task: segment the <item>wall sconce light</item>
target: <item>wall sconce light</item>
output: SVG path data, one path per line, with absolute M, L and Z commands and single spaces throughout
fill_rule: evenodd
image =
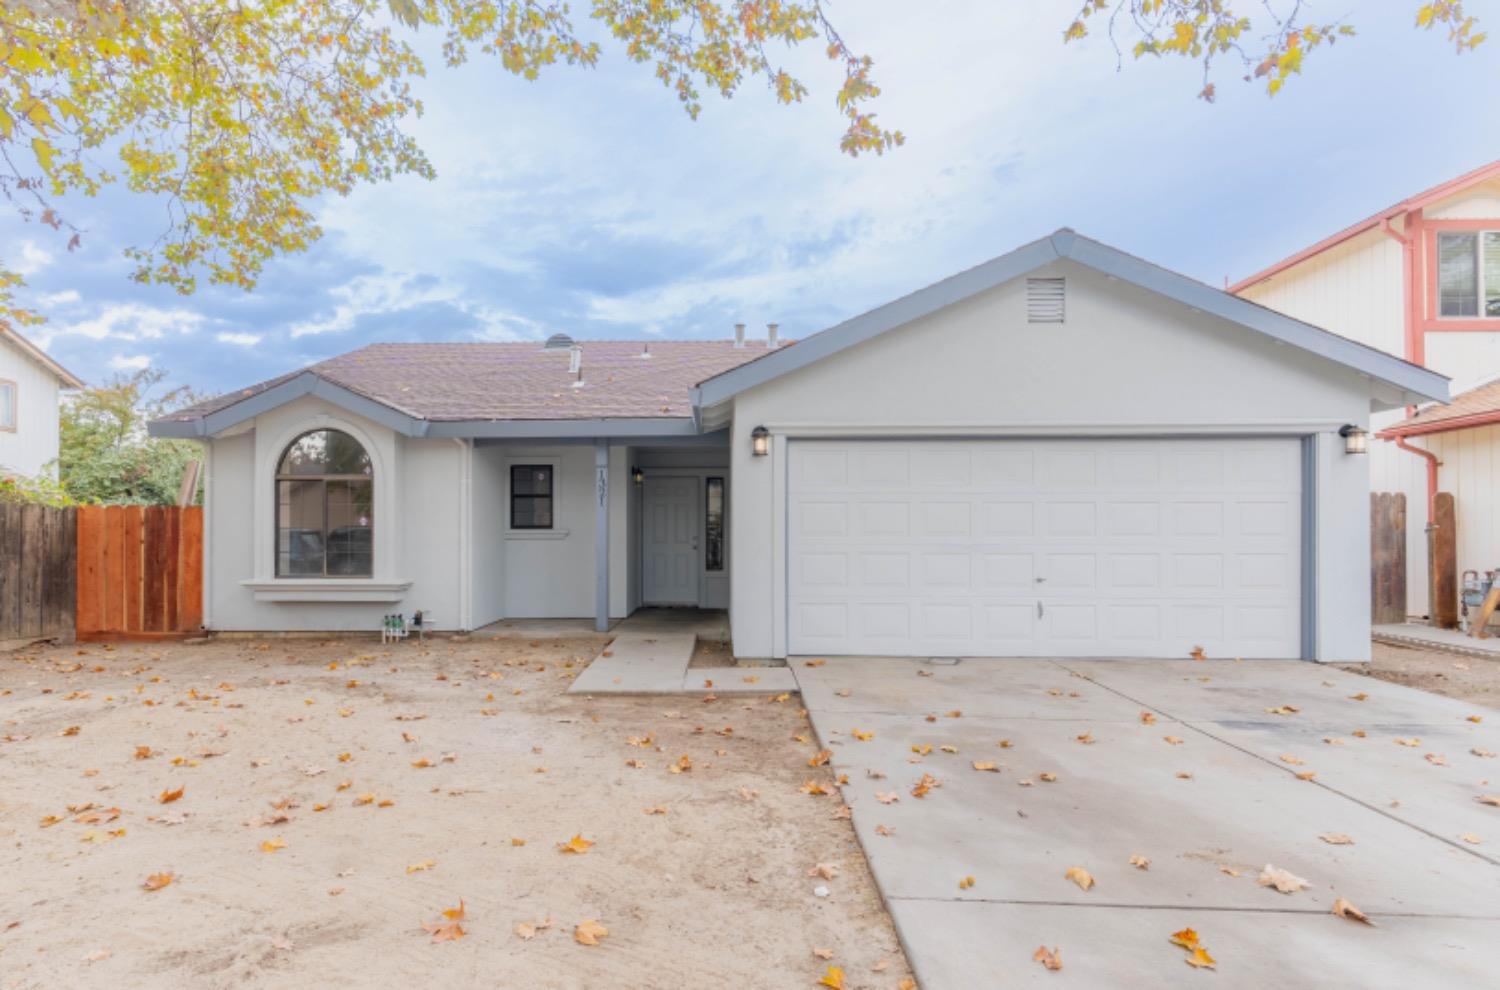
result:
M 763 426 L 757 426 L 751 432 L 752 454 L 758 457 L 768 455 L 769 449 L 770 432 Z
M 1340 428 L 1339 435 L 1344 438 L 1346 454 L 1366 454 L 1368 450 L 1368 431 L 1351 424 L 1346 424 Z
M 644 480 L 644 472 L 638 466 L 631 469 L 631 478 L 633 483 L 637 486 L 642 485 Z

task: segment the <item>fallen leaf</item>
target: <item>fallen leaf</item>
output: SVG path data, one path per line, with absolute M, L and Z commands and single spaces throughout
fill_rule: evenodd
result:
M 669 772 L 675 774 L 691 771 L 693 766 L 693 762 L 689 756 L 685 754 L 668 767 Z
M 1236 877 L 1240 876 L 1240 871 L 1232 867 L 1221 865 L 1219 868 L 1221 873 L 1232 877 Z
M 160 804 L 166 804 L 174 802 L 180 799 L 184 795 L 185 787 L 180 787 L 175 790 L 165 790 L 161 792 L 158 799 Z
M 807 871 L 807 876 L 817 876 L 829 880 L 836 878 L 839 872 L 839 868 L 836 864 L 828 863 L 818 863 Z
M 1337 916 L 1360 922 L 1364 924 L 1373 926 L 1374 922 L 1363 912 L 1345 898 L 1340 897 L 1335 900 L 1332 909 L 1332 913 Z
M 971 876 L 965 876 L 959 883 L 958 885 L 961 890 L 972 888 L 975 884 L 975 879 Z
M 1284 715 L 1296 713 L 1300 711 L 1298 707 L 1291 705 L 1282 705 L 1277 707 L 1264 709 L 1266 713 L 1273 714 Z
M 817 767 L 825 765 L 829 762 L 833 754 L 831 750 L 824 749 L 808 759 L 807 765 L 811 767 Z
M 1440 766 L 1446 766 L 1447 762 L 1444 756 L 1433 753 L 1429 753 L 1424 756 L 1426 761 L 1433 765 Z
M 1081 867 L 1075 866 L 1068 868 L 1065 872 L 1064 877 L 1078 885 L 1082 890 L 1087 891 L 1095 884 L 1095 880 L 1089 872 Z
M 1493 806 L 1500 807 L 1500 795 L 1491 795 L 1485 794 L 1477 797 L 1476 800 L 1480 803 Z
M 1156 723 L 1157 719 L 1156 715 L 1154 713 L 1147 711 L 1142 711 L 1140 714 L 1140 721 L 1144 724 L 1150 725 Z
M 431 859 L 427 859 L 416 863 L 411 864 L 406 867 L 406 873 L 409 875 L 415 873 L 429 870 L 437 865 L 435 860 Z
M 1033 960 L 1040 963 L 1048 970 L 1056 971 L 1062 969 L 1062 964 L 1058 947 L 1054 947 L 1049 951 L 1044 944 L 1038 948 L 1033 955 Z
M 818 981 L 818 985 L 836 990 L 844 990 L 844 974 L 842 968 L 835 966 L 828 966 L 826 972 L 823 977 Z
M 882 824 L 877 824 L 874 830 L 877 835 L 884 836 L 890 836 L 895 834 L 895 829 Z
M 1267 864 L 1262 871 L 1257 879 L 1257 883 L 1262 886 L 1271 887 L 1284 894 L 1288 894 L 1310 887 L 1308 881 L 1293 874 L 1286 870 Z
M 994 762 L 980 762 L 976 761 L 971 764 L 974 771 L 999 772 L 999 768 Z
M 1363 701 L 1367 700 L 1368 694 L 1364 692 L 1360 692 L 1356 694 L 1349 696 L 1350 700 Z
M 1090 732 L 1086 732 L 1077 736 L 1076 737 L 1076 741 L 1082 744 L 1089 745 L 1094 743 L 1095 741 Z
M 263 852 L 272 853 L 278 851 L 286 846 L 284 839 L 279 837 L 262 841 L 260 847 Z
M 1492 751 L 1479 748 L 1472 748 L 1470 751 L 1472 755 L 1483 758 L 1494 758 L 1496 754 Z
M 824 948 L 815 948 L 812 950 L 814 956 L 825 961 L 833 959 L 834 953 L 833 949 Z
M 558 848 L 562 853 L 581 854 L 586 853 L 594 843 L 594 841 L 584 839 L 580 833 L 565 842 L 556 843 Z
M 1349 835 L 1342 833 L 1324 833 L 1319 835 L 1320 839 L 1329 844 L 1339 845 L 1354 844 L 1354 840 Z
M 1183 744 L 1184 740 L 1182 738 L 1172 735 L 1168 735 L 1163 737 L 1165 741 L 1171 745 L 1178 745 Z
M 1134 855 L 1129 858 L 1129 864 L 1141 870 L 1147 870 L 1150 864 L 1150 860 L 1144 856 Z
M 1216 960 L 1201 946 L 1194 947 L 1191 953 L 1184 961 L 1189 965 L 1195 968 L 1207 968 L 1212 969 L 1216 968 Z
M 915 786 L 911 790 L 912 797 L 923 798 L 935 787 L 939 786 L 938 781 L 930 774 L 924 774 Z
M 1282 762 L 1296 766 L 1304 765 L 1305 761 L 1295 756 L 1288 754 L 1282 754 L 1277 758 Z
M 754 800 L 759 796 L 758 790 L 742 786 L 739 790 L 739 795 L 742 799 L 747 801 Z
M 644 807 L 643 812 L 648 815 L 667 815 L 668 811 L 666 807 L 659 805 L 645 808 Z
M 1188 927 L 1172 934 L 1169 939 L 1171 943 L 1188 949 L 1193 949 L 1199 945 L 1199 935 L 1194 929 Z
M 1207 655 L 1203 647 L 1195 645 L 1190 652 L 1190 657 L 1195 660 L 1200 661 L 1204 661 L 1207 659 Z
M 158 873 L 149 875 L 142 884 L 142 888 L 150 893 L 161 889 L 171 884 L 175 879 L 174 874 L 168 871 Z
M 134 759 L 141 760 L 149 759 L 156 754 L 149 745 L 137 745 L 134 754 Z
M 822 796 L 830 794 L 831 790 L 823 784 L 814 780 L 808 780 L 798 789 L 802 792 L 814 796 Z
M 574 937 L 577 942 L 584 945 L 595 946 L 599 944 L 598 940 L 608 935 L 608 929 L 597 921 L 593 919 L 586 919 L 575 926 Z
M 1479 835 L 1469 832 L 1471 833 L 1464 833 L 1460 836 L 1461 840 L 1469 844 L 1478 845 L 1483 843 L 1483 839 Z
M 957 754 L 958 749 L 955 745 L 944 744 L 939 747 L 940 751 L 949 754 Z
M 892 791 L 890 792 L 876 792 L 875 798 L 881 803 L 887 805 L 899 802 L 899 793 Z
M 1420 745 L 1420 739 L 1415 737 L 1411 738 L 1401 738 L 1399 737 L 1394 740 L 1396 744 L 1408 747 L 1416 747 Z
M 910 748 L 912 752 L 921 755 L 931 755 L 933 748 L 931 744 L 913 744 Z
M 874 732 L 864 731 L 855 728 L 851 733 L 854 738 L 859 741 L 868 741 L 874 738 Z
M 1052 783 L 1050 782 L 1055 782 L 1059 779 L 1056 774 L 1051 772 L 1043 772 L 1038 774 L 1038 778 L 1043 782 Z
M 550 917 L 542 921 L 531 923 L 525 922 L 516 924 L 515 933 L 524 940 L 529 941 L 538 933 L 551 927 L 553 922 Z

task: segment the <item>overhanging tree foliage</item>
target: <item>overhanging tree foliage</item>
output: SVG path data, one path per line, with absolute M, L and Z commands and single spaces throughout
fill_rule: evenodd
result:
M 560 0 L 0 0 L 0 192 L 23 217 L 50 226 L 75 247 L 81 234 L 55 204 L 68 193 L 92 194 L 111 182 L 161 200 L 167 217 L 156 240 L 128 248 L 136 279 L 191 292 L 200 279 L 252 288 L 267 259 L 306 248 L 320 233 L 310 205 L 318 196 L 405 173 L 433 177 L 433 167 L 401 125 L 422 109 L 410 86 L 427 68 L 410 41 L 419 30 L 440 32 L 444 62 L 458 66 L 477 53 L 530 80 L 551 65 L 594 66 L 609 47 L 652 69 L 692 116 L 700 111 L 703 90 L 729 97 L 749 78 L 759 77 L 784 104 L 803 100 L 808 88 L 776 62 L 787 49 L 816 42 L 844 71 L 835 99 L 846 121 L 840 145 L 848 154 L 880 153 L 902 143 L 902 134 L 878 123 L 868 104 L 878 95 L 870 58 L 847 45 L 827 15 L 832 0 L 578 0 L 578 11 Z M 1120 52 L 1201 59 L 1206 99 L 1213 96 L 1212 70 L 1225 57 L 1236 58 L 1273 93 L 1302 68 L 1309 52 L 1354 33 L 1352 23 L 1305 21 L 1302 0 L 1084 0 L 1075 18 L 1059 17 L 1063 40 L 1079 40 L 1102 20 Z M 1461 0 L 1438 0 L 1415 7 L 1418 28 L 1444 27 L 1460 52 L 1484 40 Z M 0 318 L 28 324 L 41 318 L 13 298 L 20 279 L 0 259 Z M 1410 6 L 1393 2 L 1369 17 L 1410 16 Z

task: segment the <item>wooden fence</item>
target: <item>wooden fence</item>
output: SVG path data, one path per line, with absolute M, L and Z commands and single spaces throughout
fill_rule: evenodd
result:
M 203 517 L 201 507 L 85 506 L 77 508 L 77 585 L 76 630 L 79 639 L 100 639 L 122 636 L 143 638 L 170 637 L 199 629 L 202 619 Z
M 1429 533 L 1430 625 L 1440 628 L 1457 628 L 1459 624 L 1459 597 L 1456 549 L 1456 517 L 1454 496 L 1447 492 L 1437 492 L 1434 499 L 1432 527 Z
M 72 636 L 74 626 L 75 604 L 75 515 L 72 509 L 50 508 L 38 504 L 0 504 L 0 642 Z

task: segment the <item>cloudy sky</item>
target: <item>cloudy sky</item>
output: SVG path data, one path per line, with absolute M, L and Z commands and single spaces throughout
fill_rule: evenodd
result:
M 837 79 L 815 51 L 789 60 L 814 86 L 807 104 L 785 109 L 754 83 L 728 104 L 711 98 L 693 123 L 646 69 L 612 56 L 596 71 L 556 69 L 530 84 L 485 63 L 433 73 L 418 87 L 429 113 L 411 126 L 439 173 L 436 181 L 405 179 L 318 204 L 326 236 L 311 251 L 271 263 L 254 293 L 210 288 L 190 298 L 130 283 L 121 249 L 159 234 L 160 207 L 116 193 L 62 205 L 86 231 L 84 247 L 70 255 L 53 232 L 0 215 L 0 254 L 30 280 L 25 297 L 51 320 L 31 335 L 88 381 L 149 364 L 206 393 L 236 388 L 376 340 L 520 340 L 562 331 L 584 338 L 726 338 L 737 320 L 800 337 L 1065 225 L 1220 286 L 1407 195 L 1497 157 L 1494 88 L 1500 73 L 1500 39 L 1459 59 L 1438 35 L 1413 32 L 1406 12 L 1416 2 L 1308 4 L 1319 19 L 1352 13 L 1361 37 L 1311 58 L 1308 74 L 1274 99 L 1222 72 L 1216 105 L 1197 101 L 1198 69 L 1174 62 L 1127 62 L 1121 72 L 1105 39 L 1064 47 L 1059 39 L 1078 0 L 836 0 L 833 13 L 848 42 L 876 58 L 881 120 L 906 132 L 908 145 L 889 155 L 852 160 L 837 151 L 841 122 L 831 102 Z

